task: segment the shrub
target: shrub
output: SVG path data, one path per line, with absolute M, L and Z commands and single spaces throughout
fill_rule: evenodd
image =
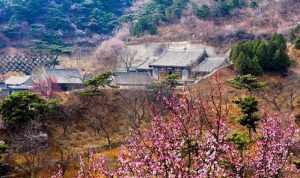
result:
M 254 76 L 250 74 L 246 75 L 238 76 L 228 82 L 234 87 L 240 89 L 246 89 L 251 92 L 251 91 L 255 91 L 264 88 L 265 84 L 265 83 L 258 81 L 258 79 Z
M 210 8 L 206 5 L 202 5 L 200 8 L 196 9 L 196 16 L 201 19 L 207 19 L 210 15 Z
M 230 142 L 231 141 L 236 145 L 238 150 L 242 151 L 246 149 L 247 145 L 250 144 L 250 141 L 247 135 L 246 134 L 237 132 L 238 133 L 234 133 L 230 138 Z
M 0 105 L 0 112 L 3 118 L 4 123 L 8 125 L 16 125 L 28 122 L 30 120 L 34 119 L 38 115 L 46 113 L 50 109 L 49 104 L 48 102 L 37 95 L 33 93 L 29 92 L 16 92 L 5 98 L 1 104 Z

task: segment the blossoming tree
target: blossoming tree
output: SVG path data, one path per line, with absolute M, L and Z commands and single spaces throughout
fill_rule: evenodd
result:
M 105 158 L 93 155 L 86 161 L 81 156 L 80 161 L 80 169 L 78 173 L 78 178 L 115 177 L 137 177 L 135 178 L 154 177 L 177 178 L 186 177 L 210 178 L 223 177 L 274 177 L 284 174 L 287 169 L 292 167 L 289 161 L 290 157 L 290 147 L 294 142 L 294 137 L 296 130 L 292 117 L 285 117 L 279 114 L 265 114 L 258 129 L 258 133 L 248 147 L 244 154 L 240 154 L 238 147 L 229 137 L 231 133 L 228 125 L 229 115 L 229 106 L 222 92 L 222 85 L 218 82 L 207 97 L 194 97 L 189 93 L 174 96 L 165 100 L 166 113 L 157 112 L 153 108 L 153 117 L 149 126 L 139 129 L 133 130 L 127 145 L 124 145 L 121 152 L 116 166 L 110 166 Z M 62 170 L 52 177 L 55 178 L 62 177 Z
M 46 69 L 42 68 L 35 71 L 34 72 L 32 76 L 32 91 L 35 92 L 39 93 L 40 95 L 45 97 L 48 98 L 53 98 L 56 92 L 60 91 L 60 88 L 56 78 L 52 76 L 47 73 Z

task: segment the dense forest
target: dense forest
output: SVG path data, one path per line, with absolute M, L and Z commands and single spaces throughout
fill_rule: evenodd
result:
M 8 41 L 30 40 L 41 47 L 52 47 L 48 45 L 66 46 L 66 39 L 71 39 L 75 36 L 84 37 L 97 33 L 97 34 L 106 35 L 112 34 L 113 31 L 118 24 L 121 16 L 127 8 L 132 4 L 132 0 L 10 0 L 0 0 L 0 33 L 2 37 Z M 0 37 L 0 47 L 5 47 L 6 43 Z
M 256 8 L 256 1 L 249 2 L 244 0 L 221 0 L 215 1 L 210 5 L 204 4 L 200 5 L 188 0 L 152 0 L 145 2 L 144 6 L 133 11 L 129 11 L 129 7 L 133 6 L 136 1 L 130 0 L 34 0 L 10 0 L 0 0 L 0 49 L 7 46 L 24 47 L 31 47 L 34 49 L 47 49 L 51 51 L 68 52 L 75 43 L 87 41 L 86 38 L 96 39 L 94 35 L 97 34 L 101 38 L 107 35 L 112 35 L 119 25 L 124 22 L 130 24 L 130 31 L 132 36 L 139 37 L 145 34 L 149 34 L 153 35 L 158 33 L 158 26 L 166 24 L 174 23 L 180 19 L 184 11 L 191 8 L 194 15 L 203 20 L 213 20 L 217 18 L 230 16 L 233 10 L 249 6 Z

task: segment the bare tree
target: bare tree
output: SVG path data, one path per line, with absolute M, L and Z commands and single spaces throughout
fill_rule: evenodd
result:
M 38 170 L 43 167 L 47 158 L 45 155 L 45 151 L 47 150 L 48 146 L 48 134 L 44 132 L 39 128 L 41 128 L 41 124 L 35 121 L 31 121 L 25 128 L 21 133 L 11 134 L 14 139 L 13 148 L 17 152 L 22 154 L 19 155 L 21 160 L 23 159 L 24 163 L 20 164 L 19 166 L 23 171 L 25 174 L 29 174 L 31 178 L 36 178 Z
M 108 118 L 102 115 L 104 114 L 98 114 L 96 117 L 92 118 L 90 123 L 90 127 L 94 129 L 97 135 L 99 135 L 103 134 L 106 139 L 108 147 L 111 149 L 112 147 L 112 139 L 110 131 L 109 133 L 109 128 L 112 127 L 112 126 L 107 119 Z
M 130 127 L 134 129 L 138 129 L 144 121 L 146 121 L 149 115 L 149 104 L 147 96 L 147 94 L 141 91 L 136 91 L 136 90 L 129 92 L 120 94 L 121 96 L 122 101 L 121 102 L 125 104 L 122 104 L 122 112 L 129 120 Z
M 116 105 L 114 99 L 115 97 L 113 93 L 112 95 L 105 93 L 100 94 L 102 95 L 97 95 L 83 96 L 82 100 L 84 100 L 82 111 L 82 115 L 89 123 L 90 128 L 94 129 L 96 134 L 98 135 L 102 135 L 106 139 L 108 147 L 112 148 L 113 143 L 112 134 L 116 132 L 119 126 L 118 120 L 119 118 L 118 116 L 119 110 L 117 103 Z
M 268 87 L 262 91 L 256 94 L 266 102 L 271 104 L 271 107 L 279 112 L 281 112 L 287 108 L 287 112 L 293 112 L 295 109 L 297 105 L 297 98 L 299 97 L 299 93 L 296 88 L 300 87 L 298 83 L 300 79 L 296 79 L 292 82 L 287 83 L 277 82 L 269 82 Z
M 136 60 L 137 51 L 128 49 L 127 47 L 126 47 L 122 49 L 120 53 L 118 58 L 119 60 L 120 65 L 124 65 L 124 68 L 125 66 L 127 73 L 130 70 L 137 61 Z
M 124 43 L 122 38 L 118 36 L 117 36 L 103 42 L 96 50 L 94 54 L 97 61 L 99 63 L 102 65 L 106 68 L 111 69 L 115 68 L 118 64 L 118 57 L 120 53 L 120 52 L 124 46 Z

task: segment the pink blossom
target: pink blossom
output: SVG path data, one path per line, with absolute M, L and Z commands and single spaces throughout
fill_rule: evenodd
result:
M 79 174 L 78 178 L 85 177 L 89 178 L 92 175 L 99 175 L 107 177 L 144 178 L 160 177 L 173 178 L 194 178 L 221 177 L 244 178 L 246 174 L 252 177 L 261 177 L 265 178 L 277 176 L 281 174 L 285 174 L 291 166 L 289 160 L 291 155 L 290 150 L 291 145 L 295 142 L 294 137 L 297 132 L 293 117 L 288 117 L 281 114 L 264 114 L 256 135 L 256 136 L 246 152 L 242 153 L 228 138 L 230 131 L 227 124 L 229 120 L 228 107 L 223 95 L 221 84 L 217 81 L 210 93 L 207 97 L 195 97 L 188 93 L 179 96 L 175 95 L 164 99 L 164 110 L 168 112 L 160 112 L 162 108 L 153 110 L 153 117 L 149 124 L 146 128 L 138 129 L 133 130 L 127 144 L 122 147 L 117 166 L 115 169 L 109 168 L 106 159 L 94 156 L 90 156 L 86 164 L 81 157 Z

